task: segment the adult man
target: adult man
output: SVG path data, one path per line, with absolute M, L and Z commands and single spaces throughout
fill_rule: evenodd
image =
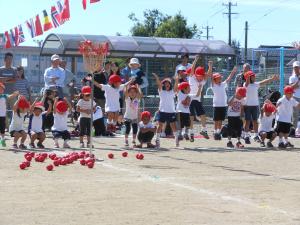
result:
M 69 96 L 68 98 L 69 100 L 73 100 L 73 97 L 75 93 L 75 77 L 73 73 L 68 69 L 66 68 L 67 64 L 67 61 L 65 60 L 61 60 L 60 62 L 60 66 L 65 72 L 65 78 L 63 92 L 65 96 Z
M 45 86 L 45 90 L 50 90 L 48 89 L 56 90 L 59 98 L 63 98 L 64 97 L 63 90 L 64 86 L 65 86 L 64 82 L 65 82 L 65 70 L 59 67 L 60 61 L 60 60 L 59 56 L 55 54 L 51 56 L 51 67 L 47 68 L 45 71 L 44 76 Z
M 243 83 L 244 84 L 246 80 L 245 81 L 244 75 L 245 73 L 251 70 L 250 64 L 249 63 L 245 63 L 243 66 L 243 71 L 239 74 L 236 76 L 235 82 L 234 80 L 234 85 L 237 87 L 243 87 Z
M 290 76 L 289 80 L 289 84 L 293 87 L 295 92 L 293 96 L 299 103 L 300 101 L 300 67 L 300 63 L 299 61 L 295 61 L 293 64 L 293 72 L 292 76 Z M 299 117 L 299 111 L 300 111 L 298 107 L 295 107 L 294 109 L 293 118 L 293 122 L 294 128 L 297 128 L 297 125 Z
M 185 70 L 186 70 L 192 67 L 192 64 L 188 63 L 189 59 L 189 54 L 186 53 L 181 56 L 182 61 L 181 64 L 180 64 L 176 66 L 175 75 L 176 76 L 179 69 L 179 68 L 183 69 L 181 68 L 185 68 Z
M 15 90 L 15 84 L 17 76 L 17 71 L 15 67 L 12 67 L 13 55 L 13 54 L 9 52 L 5 54 L 4 59 L 4 66 L 0 67 L 0 82 L 5 84 L 5 90 L 4 94 L 12 94 Z

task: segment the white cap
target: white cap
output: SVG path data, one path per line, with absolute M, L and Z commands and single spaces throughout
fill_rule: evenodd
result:
M 136 64 L 140 65 L 138 58 L 131 58 L 129 64 L 129 65 Z
M 295 61 L 293 64 L 293 68 L 298 67 L 300 67 L 300 62 L 299 61 Z
M 182 65 L 178 67 L 177 71 L 186 71 L 186 66 L 185 66 Z
M 59 55 L 55 54 L 51 56 L 51 61 L 59 60 L 60 59 Z

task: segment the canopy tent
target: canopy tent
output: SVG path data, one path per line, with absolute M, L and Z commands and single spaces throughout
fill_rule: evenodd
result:
M 235 54 L 234 49 L 224 42 L 217 40 L 182 39 L 178 38 L 168 38 L 146 37 L 116 36 L 92 35 L 81 35 L 59 34 L 49 34 L 43 43 L 40 55 L 43 56 L 48 56 L 54 54 L 58 54 L 64 56 L 81 56 L 78 50 L 80 42 L 86 40 L 90 40 L 93 42 L 109 42 L 110 57 L 124 57 L 159 58 L 176 58 L 184 53 L 188 53 L 191 55 L 196 55 L 198 54 L 206 56 L 234 56 Z

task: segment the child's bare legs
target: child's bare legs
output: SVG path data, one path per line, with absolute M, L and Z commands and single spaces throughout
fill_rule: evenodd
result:
M 84 136 L 80 136 L 80 143 L 84 143 Z
M 25 131 L 22 131 L 21 134 L 21 144 L 24 144 L 26 140 L 27 136 L 27 135 Z
M 206 115 L 204 114 L 205 115 L 201 115 L 200 118 L 201 123 L 202 127 L 202 131 L 207 131 L 206 126 Z
M 222 127 L 222 120 L 218 120 L 220 121 L 215 121 L 215 122 L 214 126 L 215 124 L 214 128 L 215 126 L 215 130 L 218 134 L 219 133 Z
M 35 142 L 37 138 L 37 134 L 36 133 L 32 133 L 31 136 L 30 140 L 31 144 L 35 144 L 33 143 Z
M 87 144 L 90 144 L 91 138 L 90 136 L 86 136 L 87 138 Z
M 255 133 L 254 137 L 255 135 L 255 137 L 258 136 L 258 121 L 257 120 L 253 120 L 252 122 L 253 124 L 253 128 Z
M 178 137 L 180 132 L 178 131 L 177 130 L 176 126 L 176 122 L 171 122 L 170 124 L 171 130 L 172 128 L 173 133 L 175 136 L 176 146 L 179 146 L 179 141 Z
M 267 133 L 265 132 L 261 132 L 260 135 L 261 140 L 264 144 L 266 137 L 267 139 Z
M 46 138 L 46 137 L 45 133 L 41 133 L 38 137 L 39 139 L 38 144 L 42 144 Z
M 14 135 L 14 144 L 17 144 L 18 141 L 21 137 L 21 133 L 17 132 L 15 132 Z

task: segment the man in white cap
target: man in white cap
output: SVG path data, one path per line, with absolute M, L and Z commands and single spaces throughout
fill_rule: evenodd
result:
M 64 97 L 63 93 L 63 89 L 65 85 L 65 72 L 60 66 L 59 68 L 60 61 L 60 57 L 56 54 L 51 56 L 51 67 L 47 68 L 45 71 L 44 76 L 45 86 L 45 90 L 49 90 L 49 89 L 57 91 L 59 99 Z
M 186 70 L 192 67 L 192 63 L 191 65 L 188 61 L 189 61 L 189 55 L 190 54 L 186 53 L 181 56 L 182 62 L 178 65 L 176 66 L 175 73 L 175 77 L 178 72 L 179 68 L 185 68 L 185 70 Z
M 289 84 L 293 87 L 295 92 L 293 97 L 299 102 L 300 102 L 300 63 L 299 61 L 295 61 L 293 64 L 293 72 L 292 76 L 290 76 L 289 80 Z M 299 117 L 299 113 L 300 111 L 298 107 L 295 107 L 294 110 L 293 118 L 293 122 L 294 128 L 297 128 L 298 121 Z

